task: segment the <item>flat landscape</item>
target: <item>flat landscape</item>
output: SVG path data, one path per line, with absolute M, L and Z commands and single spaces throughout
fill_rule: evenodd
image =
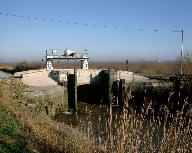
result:
M 188 0 L 101 0 L 49 0 L 33 0 L 29 1 L 23 0 L 0 0 L 0 153 L 192 153 L 192 18 L 192 1 Z
M 2 112 L 0 120 L 1 124 L 0 132 L 2 136 L 0 140 L 0 150 L 7 152 L 17 151 L 28 152 L 41 152 L 45 151 L 50 152 L 119 152 L 165 152 L 168 150 L 175 152 L 192 152 L 191 142 L 192 102 L 190 71 L 183 70 L 188 73 L 181 76 L 178 73 L 178 66 L 177 62 L 148 62 L 141 61 L 137 62 L 130 62 L 128 66 L 121 62 L 90 62 L 89 69 L 104 69 L 127 70 L 132 71 L 137 74 L 165 81 L 167 85 L 159 86 L 151 88 L 140 87 L 136 90 L 127 89 L 124 94 L 124 103 L 123 108 L 113 107 L 111 111 L 109 106 L 105 103 L 96 102 L 92 103 L 92 100 L 78 101 L 78 107 L 77 111 L 67 112 L 67 100 L 60 95 L 54 93 L 55 87 L 53 86 L 31 87 L 24 84 L 20 80 L 12 78 L 1 78 L 0 92 L 1 96 L 0 101 Z M 33 69 L 38 69 L 42 67 L 41 63 L 33 63 L 21 62 L 19 63 L 8 63 L 0 65 L 1 70 L 8 72 L 25 71 Z M 80 66 L 76 63 L 58 63 L 53 66 L 60 69 L 65 68 L 75 69 Z M 47 115 L 49 111 L 51 103 L 53 109 L 56 102 L 60 96 L 63 105 L 53 114 Z M 46 97 L 34 97 L 39 93 L 44 94 Z M 30 97 L 23 93 L 30 93 Z M 93 92 L 100 92 L 98 89 Z

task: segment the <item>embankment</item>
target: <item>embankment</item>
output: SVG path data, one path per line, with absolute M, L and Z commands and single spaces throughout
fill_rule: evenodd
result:
M 0 79 L 0 104 L 3 109 L 5 109 L 5 114 L 8 114 L 14 118 L 18 121 L 18 125 L 20 130 L 23 135 L 18 135 L 19 138 L 22 137 L 22 145 L 23 150 L 34 152 L 94 152 L 95 148 L 90 141 L 77 131 L 67 125 L 54 122 L 49 116 L 30 107 L 27 104 L 28 99 L 22 96 L 21 91 L 25 89 L 26 85 L 22 84 L 20 81 L 13 79 Z M 7 137 L 4 137 L 2 141 L 0 141 L 0 147 L 5 146 L 10 149 L 10 145 L 13 145 L 17 137 L 16 133 L 10 133 L 10 127 L 5 131 L 11 135 L 14 140 L 10 141 Z M 15 148 L 7 151 L 15 151 L 19 148 Z M 0 127 L 2 130 L 2 123 Z M 6 145 L 5 142 L 9 142 Z M 3 121 L 4 122 L 7 120 Z

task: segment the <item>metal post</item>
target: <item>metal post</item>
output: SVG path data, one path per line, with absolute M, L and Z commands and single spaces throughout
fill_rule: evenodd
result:
M 129 63 L 127 58 L 126 61 L 126 69 L 128 72 L 128 63 Z
M 180 74 L 183 75 L 183 52 L 184 44 L 184 40 L 183 36 L 184 34 L 184 30 L 183 29 L 180 31 L 172 31 L 175 32 L 181 32 L 181 47 L 180 60 Z
M 183 30 L 181 30 L 182 36 L 182 40 L 181 53 L 181 59 L 180 72 L 181 76 L 183 73 L 183 46 L 184 48 L 183 41 Z

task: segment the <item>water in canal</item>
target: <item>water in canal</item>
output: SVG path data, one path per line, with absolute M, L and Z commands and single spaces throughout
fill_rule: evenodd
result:
M 11 74 L 1 71 L 0 72 L 0 78 L 3 78 L 11 76 L 9 75 Z

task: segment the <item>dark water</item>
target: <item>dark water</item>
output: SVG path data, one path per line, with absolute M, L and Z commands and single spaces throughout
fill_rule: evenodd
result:
M 0 71 L 0 78 L 3 78 L 11 76 L 10 75 L 9 73 L 6 73 L 2 71 Z

